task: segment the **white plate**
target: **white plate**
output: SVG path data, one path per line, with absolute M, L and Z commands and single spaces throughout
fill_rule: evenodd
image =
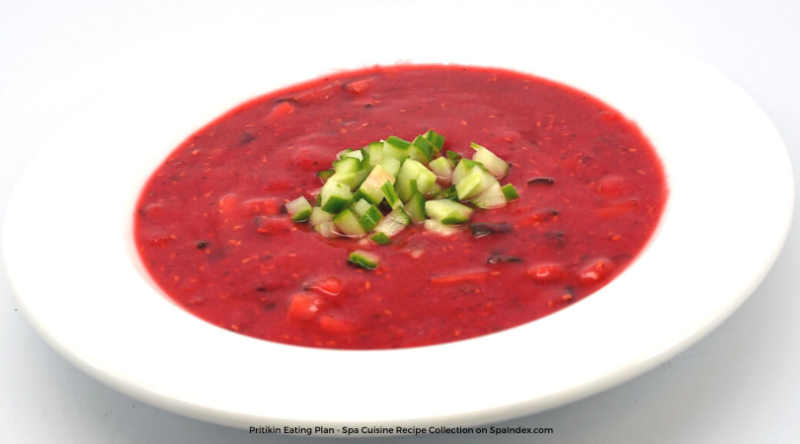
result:
M 231 426 L 409 426 L 472 425 L 498 421 L 547 409 L 599 392 L 658 365 L 698 340 L 730 315 L 759 284 L 777 256 L 788 230 L 794 198 L 790 163 L 778 133 L 758 106 L 729 80 L 702 63 L 662 45 L 598 24 L 534 15 L 532 8 L 513 11 L 434 7 L 426 9 L 428 17 L 447 17 L 439 27 L 420 19 L 420 10 L 378 8 L 304 19 L 300 29 L 293 23 L 270 25 L 257 36 L 234 33 L 203 52 L 180 54 L 169 65 L 149 66 L 78 114 L 47 143 L 24 173 L 9 203 L 4 234 L 4 254 L 11 283 L 28 320 L 58 352 L 92 376 L 131 396 L 178 413 Z M 216 328 L 186 313 L 163 296 L 145 274 L 134 251 L 131 232 L 134 202 L 145 180 L 163 158 L 189 134 L 237 103 L 276 88 L 340 69 L 399 61 L 445 62 L 510 68 L 552 78 L 589 92 L 635 119 L 659 152 L 667 170 L 670 196 L 660 228 L 642 255 L 625 273 L 593 296 L 547 318 L 494 335 L 446 345 L 391 351 L 336 351 L 294 347 L 256 340 Z M 406 31 L 372 26 L 390 16 L 393 23 L 409 23 Z

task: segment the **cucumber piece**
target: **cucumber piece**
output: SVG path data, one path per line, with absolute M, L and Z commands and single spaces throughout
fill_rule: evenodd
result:
M 446 225 L 438 221 L 432 219 L 428 219 L 424 221 L 424 228 L 429 231 L 435 233 L 439 235 L 448 236 L 456 234 L 463 231 L 463 227 L 458 225 Z
M 360 150 L 351 150 L 351 151 L 345 154 L 341 157 L 341 159 L 348 158 L 354 158 L 360 161 L 364 160 L 364 153 Z
M 361 170 L 361 164 L 360 160 L 353 157 L 343 157 L 342 159 L 333 162 L 333 167 L 337 174 L 355 173 Z
M 394 136 L 391 136 L 384 141 L 382 153 L 382 159 L 386 159 L 388 157 L 396 159 L 401 162 L 406 158 L 409 157 L 408 149 L 412 143 L 409 142 Z
M 451 177 L 451 183 L 456 184 L 474 168 L 479 167 L 487 171 L 488 171 L 483 165 L 479 163 L 466 158 L 461 158 L 455 168 Z
M 419 192 L 413 194 L 409 201 L 405 204 L 404 209 L 410 218 L 413 223 L 420 223 L 424 221 L 427 217 L 425 209 L 426 204 L 425 199 Z
M 447 158 L 443 157 L 439 157 L 430 162 L 428 166 L 437 177 L 438 179 L 443 180 L 449 181 L 452 175 L 453 167 L 450 163 Z
M 353 149 L 351 148 L 347 148 L 343 150 L 336 154 L 336 159 L 338 160 L 342 159 L 345 155 L 353 151 Z
M 456 187 L 453 185 L 442 191 L 436 196 L 436 199 L 446 199 L 456 201 L 458 201 L 457 190 L 456 192 Z
M 395 189 L 403 202 L 409 201 L 413 193 L 411 182 L 416 181 L 418 190 L 424 194 L 431 192 L 435 189 L 436 180 L 436 176 L 421 163 L 412 159 L 408 159 L 403 164 L 398 175 L 395 184 Z
M 332 176 L 328 181 L 334 181 L 340 183 L 349 187 L 351 191 L 359 187 L 359 186 L 367 176 L 367 172 L 363 171 L 356 171 L 358 172 L 344 173 L 337 173 Z
M 380 164 L 385 171 L 391 175 L 396 178 L 398 175 L 401 168 L 402 161 L 398 159 L 391 157 L 384 157 Z
M 391 238 L 386 234 L 382 232 L 378 232 L 374 234 L 369 238 L 375 243 L 381 245 L 383 245 L 391 243 Z
M 439 221 L 444 224 L 458 224 L 467 222 L 470 218 L 474 210 L 465 205 L 449 200 L 430 200 L 425 203 L 425 211 L 429 218 Z
M 462 201 L 470 200 L 492 186 L 498 184 L 497 179 L 489 173 L 480 168 L 472 168 L 469 173 L 464 176 L 461 180 L 455 183 L 458 199 Z
M 377 227 L 383 218 L 383 216 L 379 209 L 375 205 L 369 204 L 369 208 L 362 214 L 360 216 L 358 221 L 361 226 L 365 232 L 370 232 Z
M 356 200 L 356 202 L 351 208 L 359 217 L 368 211 L 372 204 L 364 199 Z
M 336 228 L 334 223 L 331 219 L 331 221 L 326 221 L 319 224 L 314 227 L 315 231 L 321 234 L 327 238 L 334 238 L 339 236 L 337 232 L 336 233 Z
M 317 173 L 317 177 L 321 180 L 323 184 L 327 182 L 329 178 L 333 176 L 335 174 L 335 170 L 333 169 L 329 169 L 327 170 L 321 171 Z
M 416 181 L 417 190 L 427 198 L 432 198 L 441 192 L 441 187 L 437 183 L 437 178 L 435 174 L 426 168 L 417 178 Z
M 474 142 L 470 146 L 477 151 L 472 158 L 474 161 L 479 162 L 485 166 L 492 175 L 499 179 L 505 176 L 509 168 L 509 164 L 486 148 Z
M 519 198 L 519 194 L 515 188 L 512 184 L 507 184 L 501 188 L 502 191 L 505 197 L 508 201 L 514 200 Z
M 349 254 L 348 263 L 368 270 L 372 270 L 378 267 L 380 260 L 378 256 L 372 253 L 361 250 L 356 250 Z
M 501 188 L 499 183 L 496 182 L 474 198 L 472 202 L 477 208 L 486 209 L 495 208 L 503 206 L 508 202 Z
M 369 162 L 371 166 L 375 166 L 380 164 L 383 158 L 382 154 L 384 142 L 371 142 L 364 148 L 368 154 Z
M 430 141 L 422 136 L 417 136 L 412 143 L 409 150 L 409 154 L 411 158 L 425 164 L 429 163 L 436 153 L 434 148 Z
M 363 197 L 371 203 L 376 205 L 380 204 L 384 197 L 384 193 L 382 191 L 382 187 L 387 181 L 394 185 L 395 177 L 386 171 L 381 165 L 376 165 L 361 185 L 357 193 L 357 197 Z
M 403 230 L 411 223 L 409 216 L 405 213 L 403 209 L 395 209 L 384 217 L 380 224 L 375 228 L 375 232 L 386 234 L 389 238 L 393 237 Z
M 382 195 L 386 198 L 387 203 L 390 205 L 393 210 L 403 207 L 403 203 L 397 194 L 395 190 L 391 181 L 386 181 L 381 188 Z
M 308 221 L 311 226 L 315 227 L 319 225 L 324 222 L 332 221 L 334 215 L 323 210 L 319 207 L 313 207 L 311 214 L 309 217 Z
M 403 150 L 407 150 L 412 143 L 401 138 L 394 136 L 390 136 L 385 140 L 385 144 L 388 144 L 398 149 Z
M 346 236 L 356 237 L 365 235 L 366 233 L 359 223 L 359 219 L 351 209 L 345 209 L 333 218 L 333 222 L 338 230 Z
M 362 148 L 362 149 L 358 151 L 362 153 L 362 159 L 360 162 L 360 169 L 363 171 L 371 172 L 374 166 L 370 161 L 370 157 L 368 151 L 364 148 Z
M 444 144 L 445 138 L 441 135 L 434 131 L 430 130 L 425 133 L 422 136 L 430 142 L 434 149 L 435 153 L 438 153 L 442 148 Z
M 286 209 L 291 218 L 292 221 L 297 222 L 303 222 L 307 220 L 312 213 L 312 207 L 306 199 L 306 198 L 302 196 L 285 204 Z
M 323 186 L 319 196 L 321 196 L 320 203 L 321 209 L 329 213 L 337 213 L 351 204 L 353 200 L 353 194 L 350 189 L 350 187 L 346 185 L 331 179 Z
M 459 163 L 463 156 L 459 154 L 449 150 L 447 150 L 445 156 L 453 168 L 454 167 Z

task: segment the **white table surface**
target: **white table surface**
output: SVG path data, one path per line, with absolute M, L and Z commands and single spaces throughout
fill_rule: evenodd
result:
M 554 435 L 514 435 L 492 438 L 491 442 L 596 443 L 798 443 L 800 437 L 800 246 L 794 223 L 787 243 L 773 270 L 744 306 L 712 334 L 676 358 L 634 380 L 590 398 L 557 409 L 501 424 L 554 428 Z M 298 20 L 298 32 L 314 32 L 302 28 L 302 13 L 363 6 L 376 1 L 225 1 L 151 0 L 108 2 L 100 0 L 54 1 L 3 0 L 0 4 L 0 223 L 14 184 L 34 152 L 72 115 L 108 87 L 123 73 L 229 29 L 265 26 L 276 20 Z M 4 273 L 0 277 L 0 443 L 207 443 L 304 442 L 311 439 L 272 435 L 252 435 L 244 431 L 195 421 L 150 406 L 116 392 L 89 378 L 55 353 L 36 335 L 17 308 Z M 796 172 L 800 161 L 800 0 L 558 1 L 537 1 L 541 11 L 587 15 L 652 35 L 704 60 L 734 80 L 764 108 L 784 138 Z M 437 443 L 484 442 L 490 439 L 478 435 L 440 435 L 436 436 L 393 438 L 393 442 Z M 368 438 L 360 442 L 373 443 L 384 439 Z M 494 0 L 486 4 L 510 3 Z

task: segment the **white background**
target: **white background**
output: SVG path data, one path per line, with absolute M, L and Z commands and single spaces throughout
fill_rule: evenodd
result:
M 798 264 L 800 245 L 794 224 L 788 242 L 771 273 L 749 301 L 715 332 L 673 360 L 626 384 L 577 403 L 500 425 L 554 428 L 555 435 L 508 436 L 490 441 L 514 443 L 795 443 L 800 442 L 800 304 Z M 303 26 L 303 14 L 366 6 L 377 1 L 296 1 L 292 2 L 152 0 L 130 2 L 1 0 L 0 5 L 0 223 L 12 188 L 31 156 L 60 125 L 126 73 L 144 65 L 158 69 L 157 61 L 187 46 L 196 46 L 236 28 L 267 27 L 279 20 L 297 22 L 297 33 L 314 33 Z M 188 419 L 146 405 L 96 383 L 58 356 L 35 334 L 18 310 L 4 274 L 0 274 L 0 443 L 225 443 L 304 442 L 304 438 L 258 435 Z M 796 172 L 800 161 L 800 0 L 728 1 L 723 0 L 617 1 L 539 1 L 536 7 L 543 12 L 576 14 L 650 34 L 702 59 L 733 79 L 765 109 L 785 140 Z M 474 435 L 444 435 L 413 438 L 393 438 L 394 443 L 487 442 L 487 438 Z M 480 32 L 462 29 L 442 18 L 424 16 L 424 2 L 409 2 L 421 10 L 419 26 L 453 26 L 456 32 Z M 369 29 L 398 29 L 387 17 L 387 23 L 364 24 Z M 65 243 L 53 248 L 80 248 L 80 241 L 65 237 Z M 665 278 L 680 279 L 680 270 L 670 270 Z M 53 214 L 53 229 L 58 230 L 58 219 L 69 215 Z M 89 195 L 75 206 L 95 204 Z M 291 44 L 291 36 L 284 42 L 267 42 L 263 45 Z M 487 5 L 512 2 L 491 1 Z

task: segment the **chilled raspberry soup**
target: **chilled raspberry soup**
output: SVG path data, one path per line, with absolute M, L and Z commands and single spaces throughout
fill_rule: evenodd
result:
M 532 76 L 504 70 L 472 67 L 410 65 L 372 68 L 329 76 L 262 96 L 236 108 L 195 133 L 170 154 L 145 185 L 135 212 L 135 239 L 143 263 L 161 289 L 187 311 L 220 327 L 260 339 L 304 346 L 347 349 L 403 348 L 450 342 L 485 335 L 530 322 L 574 304 L 604 286 L 630 264 L 652 236 L 668 196 L 661 161 L 636 125 L 602 102 L 570 87 Z M 456 196 L 453 177 L 446 172 L 468 162 L 482 147 L 508 169 L 498 173 L 478 165 L 475 174 L 503 186 L 504 196 L 479 206 L 473 196 Z M 391 206 L 379 190 L 366 200 L 357 183 L 345 181 L 337 201 L 354 197 L 343 206 L 321 201 L 323 183 L 334 173 L 361 181 L 381 164 L 402 201 Z M 436 170 L 437 181 L 422 190 L 423 178 L 415 173 L 411 188 L 400 191 L 403 172 L 390 171 L 401 162 L 429 167 L 420 173 Z M 376 223 L 401 215 L 386 236 L 362 215 L 368 207 L 379 210 Z M 431 201 L 447 200 L 466 209 L 455 219 L 432 207 Z M 345 161 L 331 171 L 333 161 L 350 157 L 355 170 L 340 171 Z M 387 141 L 405 139 L 388 148 L 400 162 L 387 165 Z M 423 194 L 414 221 L 409 195 Z M 328 205 L 329 214 L 316 207 L 309 224 L 306 201 L 312 206 Z M 405 155 L 415 149 L 414 139 L 426 144 L 426 149 Z M 355 223 L 349 232 L 343 212 Z

